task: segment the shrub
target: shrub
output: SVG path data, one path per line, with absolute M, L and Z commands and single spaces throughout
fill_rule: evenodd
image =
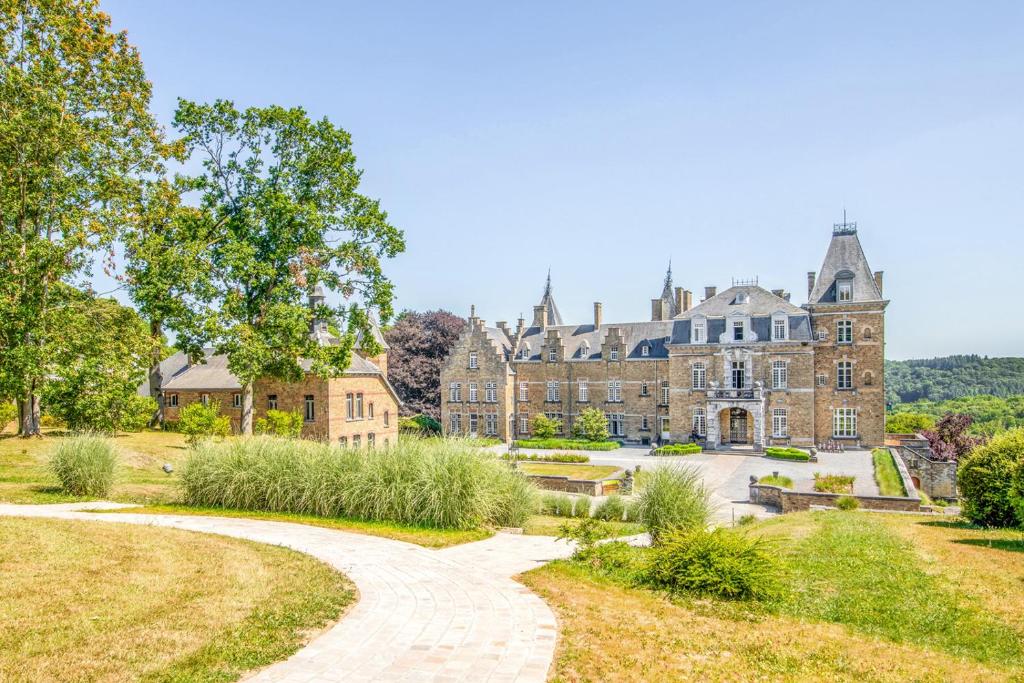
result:
M 935 426 L 935 418 L 930 415 L 920 413 L 902 412 L 887 415 L 885 421 L 885 429 L 886 433 L 906 434 L 916 434 L 926 430 L 932 430 Z
M 590 462 L 590 457 L 582 454 L 564 453 L 556 453 L 554 454 L 533 454 L 519 455 L 515 458 L 520 461 L 541 462 L 566 463 L 574 464 L 585 463 Z M 511 460 L 512 456 L 506 452 L 501 457 L 506 460 Z
M 581 439 L 589 441 L 606 441 L 609 435 L 608 430 L 608 421 L 604 412 L 597 408 L 590 407 L 581 411 L 574 424 L 573 431 L 574 436 Z
M 428 415 L 422 414 L 418 414 L 413 416 L 399 419 L 399 427 L 400 431 L 424 434 L 425 435 L 439 435 L 442 431 L 442 427 L 439 421 Z
M 535 438 L 542 439 L 546 439 L 553 438 L 561 429 L 561 422 L 556 419 L 547 417 L 546 415 L 538 414 L 531 420 L 532 434 Z
M 572 517 L 574 508 L 574 503 L 571 497 L 562 493 L 556 497 L 554 512 L 555 516 Z
M 651 535 L 653 543 L 657 544 L 665 533 L 673 529 L 683 529 L 704 528 L 708 524 L 712 511 L 709 492 L 704 486 L 698 469 L 686 466 L 664 466 L 648 472 L 637 500 L 639 519 Z
M 300 436 L 303 423 L 303 417 L 299 411 L 284 411 L 273 409 L 268 409 L 265 417 L 257 419 L 254 424 L 254 433 L 291 438 L 296 438 Z
M 532 449 L 557 449 L 603 451 L 609 451 L 619 448 L 619 443 L 614 441 L 602 441 L 594 442 L 571 439 L 557 438 L 532 438 L 528 439 L 516 440 L 515 445 L 521 448 Z
M 60 481 L 62 489 L 68 494 L 80 496 L 102 497 L 108 495 L 113 484 L 117 459 L 116 451 L 111 441 L 100 436 L 84 434 L 62 439 L 50 457 L 50 468 Z
M 207 440 L 191 451 L 181 472 L 180 483 L 186 505 L 264 510 L 396 522 L 443 528 L 474 528 L 481 525 L 520 526 L 537 507 L 537 490 L 521 474 L 458 440 L 408 440 L 397 446 L 375 449 L 343 449 L 327 444 L 262 436 L 216 443 Z
M 109 426 L 112 431 L 117 430 L 128 432 L 139 432 L 146 428 L 153 419 L 158 407 L 156 400 L 150 396 L 132 395 L 124 400 L 118 407 L 119 411 L 116 415 L 112 415 Z
M 855 477 L 850 475 L 839 475 L 835 474 L 825 475 L 816 472 L 814 475 L 814 482 L 813 489 L 818 492 L 835 493 L 852 493 Z
M 768 543 L 760 538 L 720 528 L 709 531 L 704 528 L 674 529 L 666 533 L 654 550 L 648 574 L 649 580 L 653 585 L 675 591 L 683 591 L 732 600 L 744 599 L 767 600 L 777 597 L 782 592 L 779 577 L 781 567 L 775 559 Z
M 65 427 L 66 423 L 57 416 L 47 413 L 45 413 L 40 416 L 40 426 L 46 428 L 58 428 Z
M 762 484 L 791 489 L 793 488 L 793 482 L 791 478 L 786 476 L 767 475 L 760 478 L 758 483 Z
M 614 541 L 594 545 L 584 553 L 577 552 L 574 559 L 587 565 L 588 570 L 614 579 L 619 582 L 635 586 L 641 586 L 646 581 L 649 570 L 649 553 L 647 548 L 635 547 L 620 541 Z
M 753 523 L 757 521 L 757 517 L 753 514 L 743 514 L 740 518 L 736 520 L 736 526 L 745 526 Z
M 229 416 L 221 415 L 219 402 L 213 401 L 207 405 L 197 402 L 192 403 L 180 410 L 177 423 L 178 431 L 185 435 L 187 442 L 194 445 L 204 438 L 227 436 L 230 432 L 231 426 Z
M 622 521 L 626 511 L 626 506 L 621 496 L 617 495 L 611 495 L 598 505 L 593 514 L 594 517 L 605 521 Z
M 809 461 L 810 457 L 808 453 L 798 449 L 789 447 L 785 448 L 779 447 L 769 447 L 765 449 L 765 456 L 769 458 L 796 461 Z
M 982 526 L 1011 527 L 1024 523 L 1019 495 L 1020 470 L 1024 462 L 1024 428 L 1016 428 L 995 436 L 986 444 L 977 448 L 960 461 L 957 474 L 959 490 L 962 497 L 962 514 L 971 521 Z
M 567 522 L 560 525 L 558 540 L 568 540 L 575 541 L 577 545 L 573 557 L 581 557 L 593 550 L 599 540 L 607 536 L 607 531 L 604 526 L 599 520 L 587 517 L 575 524 Z
M 575 498 L 573 512 L 573 516 L 579 518 L 586 518 L 591 516 L 590 512 L 592 504 L 592 498 L 587 495 L 580 495 Z
M 860 505 L 859 500 L 853 496 L 843 495 L 838 498 L 836 502 L 836 506 L 839 510 L 846 511 L 852 511 L 858 509 Z
M 18 416 L 18 412 L 16 404 L 0 400 L 0 433 L 2 433 L 10 424 L 16 420 Z
M 684 444 L 671 444 L 663 446 L 655 450 L 655 455 L 688 455 L 701 453 L 702 449 L 700 445 L 695 443 L 688 443 Z

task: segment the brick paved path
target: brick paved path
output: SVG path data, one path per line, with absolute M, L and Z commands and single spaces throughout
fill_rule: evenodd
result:
M 499 534 L 489 540 L 442 550 L 431 550 L 398 541 L 299 524 L 243 519 L 189 516 L 89 513 L 88 509 L 116 507 L 112 504 L 0 505 L 0 515 L 32 516 L 142 524 L 220 534 L 288 547 L 312 555 L 345 573 L 358 587 L 359 601 L 339 623 L 287 660 L 263 670 L 249 680 L 263 682 L 388 681 L 544 681 L 553 656 L 557 633 L 555 617 L 544 602 L 510 576 L 571 552 L 568 544 L 548 538 Z

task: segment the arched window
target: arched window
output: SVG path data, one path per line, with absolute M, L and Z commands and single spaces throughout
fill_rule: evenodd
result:
M 870 340 L 872 339 L 872 335 L 873 333 L 871 328 L 869 327 L 865 327 L 863 331 L 863 338 L 866 340 Z
M 588 359 L 590 355 L 590 346 L 588 342 L 584 341 L 580 346 L 579 357 L 582 359 Z
M 863 378 L 863 382 L 865 386 L 869 386 L 873 385 L 873 373 L 870 371 L 865 371 Z
M 528 343 L 524 343 L 520 350 L 520 359 L 528 359 L 530 356 L 530 348 Z

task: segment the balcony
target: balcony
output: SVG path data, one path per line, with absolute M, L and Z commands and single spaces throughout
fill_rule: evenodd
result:
M 740 400 L 761 401 L 763 398 L 763 390 L 760 387 L 756 388 L 743 388 L 739 389 L 733 388 L 712 388 L 707 391 L 707 398 L 710 400 Z

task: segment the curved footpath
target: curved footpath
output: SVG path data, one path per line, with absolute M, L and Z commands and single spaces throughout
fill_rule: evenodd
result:
M 122 507 L 108 502 L 52 505 L 0 505 L 0 515 L 142 524 L 213 533 L 287 547 L 316 557 L 347 575 L 359 589 L 359 601 L 339 622 L 287 660 L 263 669 L 248 680 L 261 682 L 392 681 L 544 681 L 553 657 L 557 633 L 555 616 L 544 602 L 510 576 L 572 553 L 569 544 L 546 537 L 499 534 L 487 540 L 440 550 L 431 550 L 403 542 L 300 524 L 235 518 L 133 514 L 98 514 L 87 510 Z

